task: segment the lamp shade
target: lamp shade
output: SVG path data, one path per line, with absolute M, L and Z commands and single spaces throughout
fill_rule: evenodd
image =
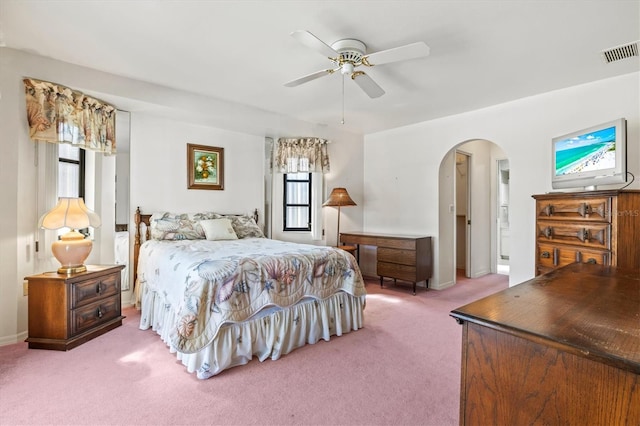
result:
M 91 226 L 95 228 L 101 226 L 101 221 L 98 215 L 86 207 L 82 198 L 69 198 L 61 197 L 55 207 L 41 217 L 39 223 L 39 227 L 46 229 L 58 229 L 67 227 L 73 229 L 82 229 Z
M 333 189 L 330 194 L 328 199 L 323 203 L 323 207 L 325 206 L 334 207 L 338 207 L 338 214 L 336 234 L 336 245 L 339 245 L 340 225 L 340 218 L 341 214 L 340 210 L 342 206 L 355 206 L 357 205 L 351 198 L 345 188 L 338 187 Z
M 52 230 L 63 228 L 70 228 L 71 230 L 65 234 L 60 236 L 60 240 L 54 241 L 51 248 L 53 256 L 62 264 L 57 273 L 68 275 L 86 271 L 84 263 L 92 250 L 92 241 L 76 230 L 91 226 L 98 227 L 102 224 L 98 215 L 86 207 L 82 198 L 67 198 L 61 197 L 56 206 L 40 218 L 39 227 Z
M 339 188 L 334 188 L 330 194 L 328 199 L 323 204 L 323 206 L 334 206 L 338 207 L 343 206 L 355 206 L 357 205 L 351 198 L 345 188 Z

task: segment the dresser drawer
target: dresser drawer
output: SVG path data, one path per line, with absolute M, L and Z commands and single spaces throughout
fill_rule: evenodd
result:
M 567 265 L 576 262 L 589 263 L 593 263 L 605 265 L 609 265 L 611 257 L 610 252 L 605 250 L 589 249 L 577 247 L 538 243 L 537 248 L 537 264 L 542 268 L 555 268 Z
M 413 239 L 404 239 L 386 238 L 378 239 L 377 244 L 378 248 L 392 248 L 410 250 L 416 250 L 417 240 Z
M 380 262 L 396 263 L 398 264 L 414 266 L 416 265 L 416 251 L 409 250 L 405 250 L 382 247 L 377 249 L 377 260 Z
M 106 275 L 71 284 L 71 308 L 73 309 L 93 302 L 102 298 L 120 293 L 120 273 L 118 270 L 118 273 Z
M 112 319 L 120 316 L 121 309 L 120 304 L 120 295 L 118 294 L 79 308 L 71 311 L 71 335 L 75 335 L 82 332 L 93 328 Z
M 583 222 L 538 221 L 537 226 L 537 238 L 539 242 L 552 241 L 608 250 L 611 248 L 611 225 L 607 223 Z
M 390 277 L 412 282 L 415 282 L 417 273 L 415 266 L 403 265 L 399 264 L 382 262 L 378 261 L 377 264 L 377 274 L 381 277 Z
M 586 197 L 584 198 L 546 199 L 538 199 L 536 203 L 538 219 L 566 219 L 574 221 L 602 221 L 611 222 L 611 197 Z

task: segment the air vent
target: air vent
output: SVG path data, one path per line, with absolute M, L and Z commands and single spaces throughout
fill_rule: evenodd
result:
M 601 51 L 604 60 L 607 64 L 613 62 L 632 57 L 639 57 L 638 48 L 639 41 L 630 43 Z

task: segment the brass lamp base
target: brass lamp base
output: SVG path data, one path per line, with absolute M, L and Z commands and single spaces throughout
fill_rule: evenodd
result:
M 81 266 L 76 266 L 60 267 L 57 271 L 58 274 L 72 275 L 78 273 L 85 272 L 87 269 L 85 265 L 79 265 Z

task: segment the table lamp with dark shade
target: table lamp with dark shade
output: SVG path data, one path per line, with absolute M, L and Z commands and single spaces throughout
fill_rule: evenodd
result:
M 44 229 L 54 230 L 64 228 L 70 228 L 69 232 L 60 236 L 59 240 L 54 241 L 51 248 L 53 256 L 60 262 L 61 266 L 57 272 L 68 275 L 87 271 L 84 263 L 92 249 L 92 241 L 76 230 L 86 228 L 90 226 L 95 228 L 101 226 L 101 221 L 98 215 L 86 207 L 82 198 L 71 198 L 61 197 L 55 207 L 41 217 L 38 226 Z
M 338 207 L 337 234 L 336 245 L 339 245 L 340 224 L 340 220 L 341 212 L 340 210 L 342 206 L 355 206 L 357 205 L 351 198 L 345 188 L 334 188 L 331 192 L 328 199 L 323 203 L 323 207 L 329 206 L 332 207 Z

